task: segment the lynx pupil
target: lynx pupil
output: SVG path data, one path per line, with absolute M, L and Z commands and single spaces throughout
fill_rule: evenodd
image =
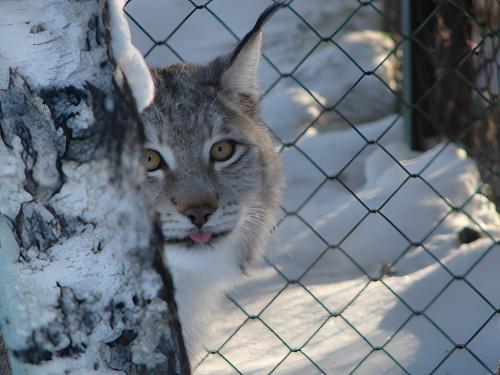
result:
M 210 157 L 212 161 L 216 162 L 225 161 L 231 158 L 234 153 L 235 149 L 234 142 L 227 140 L 221 140 L 212 145 L 210 153 Z
M 146 151 L 146 167 L 148 172 L 151 172 L 156 170 L 160 168 L 162 159 L 160 155 L 156 151 L 149 149 L 147 150 Z

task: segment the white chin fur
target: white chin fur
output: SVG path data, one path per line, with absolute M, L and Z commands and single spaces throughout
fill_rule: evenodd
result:
M 240 252 L 236 241 L 232 241 L 230 237 L 219 240 L 212 246 L 199 246 L 188 248 L 178 245 L 166 245 L 164 251 L 169 267 L 175 269 L 173 272 L 189 272 L 192 277 L 198 277 L 206 281 L 211 281 L 210 284 L 218 283 L 229 284 L 230 288 L 233 279 L 241 274 L 239 267 Z

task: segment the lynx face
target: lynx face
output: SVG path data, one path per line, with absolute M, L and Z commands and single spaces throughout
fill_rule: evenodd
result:
M 148 171 L 147 187 L 150 200 L 160 215 L 164 237 L 167 245 L 171 245 L 173 251 L 207 251 L 233 243 L 233 252 L 237 252 L 239 264 L 253 257 L 254 248 L 271 228 L 279 197 L 280 165 L 269 135 L 259 117 L 256 75 L 260 52 L 260 32 L 251 38 L 234 54 L 219 58 L 206 66 L 179 64 L 152 71 L 157 86 L 157 95 L 154 102 L 144 115 L 146 142 L 145 160 Z

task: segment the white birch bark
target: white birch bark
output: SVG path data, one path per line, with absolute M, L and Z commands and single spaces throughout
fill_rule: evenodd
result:
M 142 131 L 138 110 L 144 108 L 152 96 L 152 83 L 144 62 L 130 43 L 130 36 L 121 12 L 122 0 L 0 0 L 0 324 L 14 374 L 185 374 L 189 371 L 175 306 L 171 279 L 160 258 L 161 235 L 150 215 L 143 193 L 144 169 L 140 163 Z

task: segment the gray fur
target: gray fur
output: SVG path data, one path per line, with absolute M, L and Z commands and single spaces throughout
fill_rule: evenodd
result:
M 150 201 L 159 214 L 166 245 L 165 256 L 173 275 L 180 318 L 187 348 L 192 363 L 201 352 L 208 324 L 219 299 L 241 278 L 249 264 L 261 257 L 267 236 L 271 232 L 281 196 L 282 173 L 280 159 L 273 146 L 270 134 L 260 118 L 257 74 L 261 51 L 261 39 L 260 26 L 273 11 L 284 4 L 279 3 L 264 12 L 254 28 L 232 52 L 206 65 L 178 64 L 152 70 L 157 92 L 155 100 L 143 115 L 147 147 L 165 153 L 165 161 L 174 165 L 149 174 L 147 184 Z M 183 213 L 186 205 L 202 206 L 217 207 L 200 229 L 221 234 L 205 243 L 189 244 L 189 235 L 198 228 Z M 210 145 L 222 139 L 237 141 L 235 156 L 224 164 L 211 161 L 206 155 Z
M 193 200 L 196 196 L 216 193 L 219 197 L 219 210 L 230 216 L 236 216 L 246 210 L 257 214 L 266 219 L 259 222 L 251 219 L 239 228 L 231 228 L 241 231 L 241 237 L 247 239 L 241 258 L 242 267 L 253 258 L 270 228 L 270 221 L 275 215 L 280 196 L 281 170 L 279 159 L 273 147 L 270 135 L 260 119 L 257 93 L 246 90 L 252 85 L 232 87 L 224 78 L 226 73 L 231 67 L 229 59 L 222 57 L 207 65 L 179 64 L 152 70 L 157 90 L 156 100 L 143 116 L 148 142 L 168 146 L 173 152 L 177 165 L 174 171 L 168 170 L 164 179 L 148 177 L 148 186 L 153 205 L 158 209 L 164 224 L 164 234 L 167 240 L 181 234 L 169 229 L 168 222 L 173 222 L 180 216 L 175 205 L 182 197 L 191 196 Z M 203 159 L 203 148 L 207 139 L 214 135 L 216 125 L 220 132 L 247 145 L 246 151 L 239 161 L 217 172 L 212 165 Z M 260 34 L 250 41 L 260 41 Z

